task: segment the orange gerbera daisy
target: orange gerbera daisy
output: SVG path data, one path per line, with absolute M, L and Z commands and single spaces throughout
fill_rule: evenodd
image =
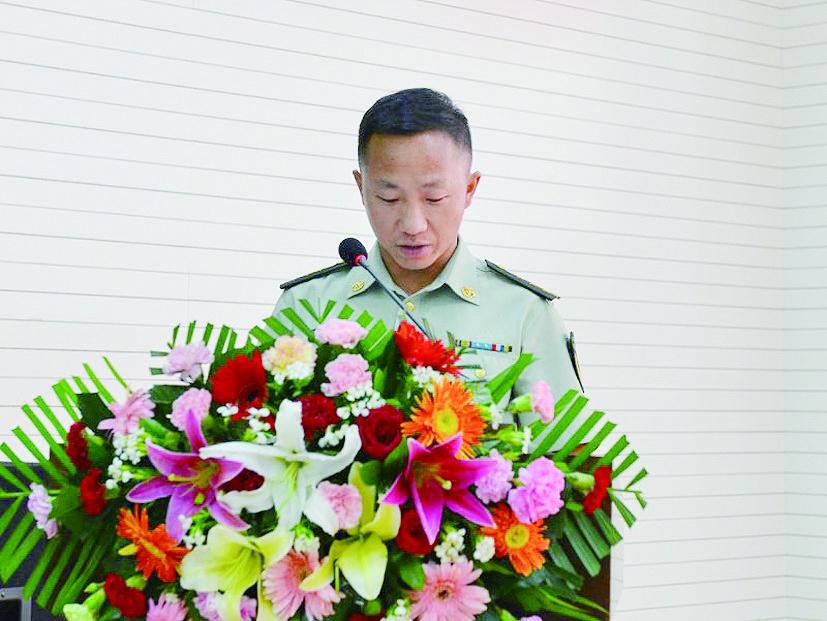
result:
M 473 447 L 479 444 L 479 440 L 484 431 L 486 423 L 481 416 L 479 408 L 471 402 L 473 395 L 462 382 L 451 377 L 445 377 L 433 385 L 433 394 L 428 390 L 423 391 L 421 397 L 416 397 L 416 406 L 412 410 L 412 419 L 401 424 L 402 434 L 406 437 L 416 436 L 419 442 L 426 447 L 445 442 L 458 433 L 462 433 L 463 443 L 458 455 L 467 458 L 474 457 Z
M 491 514 L 496 526 L 492 527 L 482 527 L 480 531 L 484 536 L 493 537 L 495 544 L 495 556 L 499 558 L 507 556 L 515 570 L 523 576 L 527 576 L 544 565 L 545 560 L 542 553 L 550 547 L 550 541 L 543 536 L 545 526 L 542 520 L 527 524 L 520 522 L 510 508 L 504 504 L 500 504 L 491 508 Z
M 165 582 L 174 582 L 177 577 L 177 570 L 184 556 L 190 551 L 186 548 L 178 546 L 168 533 L 164 524 L 160 524 L 150 532 L 147 511 L 135 505 L 133 514 L 126 509 L 121 508 L 116 532 L 119 536 L 132 542 L 118 552 L 122 555 L 135 555 L 137 560 L 137 569 L 143 572 L 144 579 L 149 579 L 154 570 L 160 579 Z

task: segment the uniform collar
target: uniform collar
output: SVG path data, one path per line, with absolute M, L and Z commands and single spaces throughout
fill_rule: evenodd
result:
M 478 306 L 477 262 L 460 236 L 457 247 L 451 258 L 437 278 L 430 284 L 417 293 L 433 291 L 446 285 L 458 298 Z M 372 247 L 369 254 L 371 267 L 384 284 L 403 298 L 411 297 L 395 284 L 382 259 L 377 241 Z M 356 267 L 349 271 L 350 292 L 347 297 L 354 297 L 366 291 L 374 285 L 375 279 L 364 268 Z

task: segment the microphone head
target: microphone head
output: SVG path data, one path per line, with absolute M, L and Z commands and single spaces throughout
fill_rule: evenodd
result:
M 354 238 L 345 238 L 339 243 L 338 251 L 340 258 L 346 263 L 350 265 L 359 265 L 360 261 L 367 259 L 367 251 L 364 245 L 358 240 Z

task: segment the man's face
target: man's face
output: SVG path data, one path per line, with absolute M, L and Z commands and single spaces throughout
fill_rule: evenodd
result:
M 457 238 L 464 211 L 471 202 L 480 178 L 479 173 L 470 173 L 471 154 L 459 147 L 449 134 L 439 131 L 431 131 L 409 136 L 374 135 L 369 140 L 361 172 L 353 171 L 371 225 L 378 240 L 383 260 L 395 282 L 410 294 L 429 284 L 437 277 L 450 258 L 457 245 Z

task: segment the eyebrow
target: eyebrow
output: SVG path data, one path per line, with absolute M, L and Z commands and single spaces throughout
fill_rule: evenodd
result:
M 388 189 L 398 189 L 399 186 L 391 181 L 386 179 L 380 179 L 377 181 L 377 185 L 383 188 Z M 420 187 L 426 188 L 442 187 L 443 183 L 443 179 L 437 179 L 436 180 L 428 181 Z

